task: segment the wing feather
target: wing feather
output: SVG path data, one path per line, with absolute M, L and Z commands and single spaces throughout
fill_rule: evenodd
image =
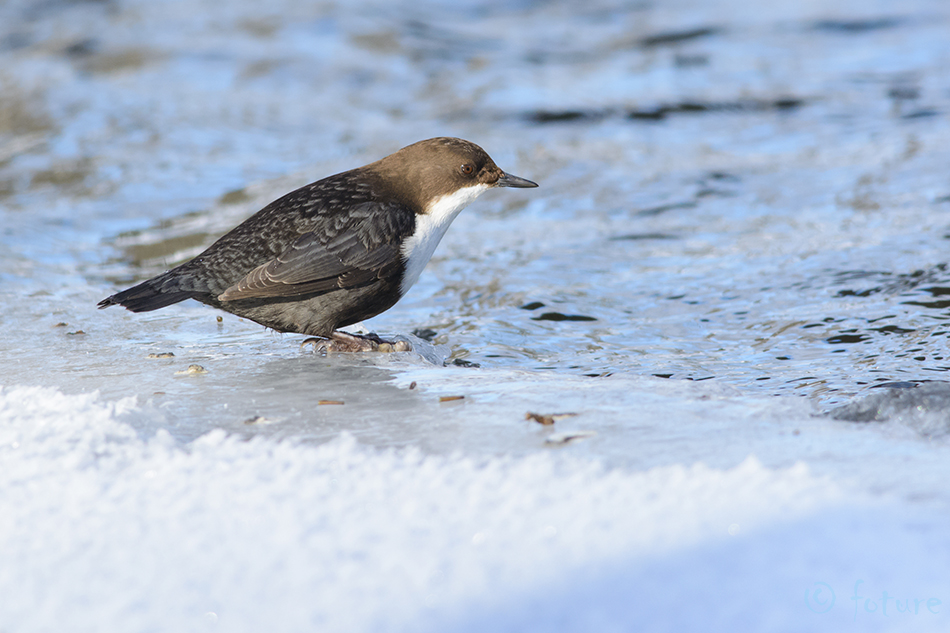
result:
M 293 243 L 275 258 L 255 268 L 217 297 L 222 301 L 261 298 L 274 298 L 326 293 L 339 289 L 360 287 L 398 274 L 401 255 L 400 246 L 403 240 L 413 232 L 415 225 L 414 213 L 404 206 L 395 204 L 364 203 L 346 215 L 350 225 L 335 226 L 332 235 L 319 227 L 298 237 Z M 335 222 L 340 222 L 341 214 L 334 217 Z

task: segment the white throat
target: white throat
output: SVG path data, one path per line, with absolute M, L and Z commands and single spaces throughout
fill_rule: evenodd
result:
M 401 253 L 406 263 L 406 267 L 400 288 L 401 295 L 405 295 L 411 287 L 419 278 L 452 221 L 456 218 L 460 211 L 488 188 L 485 183 L 459 189 L 454 193 L 442 196 L 431 203 L 425 213 L 416 216 L 415 232 L 403 243 Z

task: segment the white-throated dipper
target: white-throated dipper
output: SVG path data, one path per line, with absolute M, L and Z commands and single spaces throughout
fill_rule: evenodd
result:
M 222 237 L 197 257 L 149 280 L 100 301 L 99 308 L 120 304 L 134 313 L 155 310 L 191 298 L 279 331 L 306 334 L 321 339 L 315 348 L 333 351 L 366 351 L 380 348 L 378 337 L 360 337 L 336 331 L 379 314 L 393 306 L 417 280 L 454 217 L 477 196 L 492 187 L 537 187 L 537 183 L 503 172 L 482 148 L 463 139 L 442 137 L 417 142 L 371 164 L 317 181 L 278 198 Z

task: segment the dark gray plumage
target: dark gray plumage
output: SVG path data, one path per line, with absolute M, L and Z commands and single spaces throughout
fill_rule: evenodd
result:
M 311 183 L 274 201 L 221 238 L 195 258 L 152 279 L 102 300 L 98 307 L 121 305 L 134 312 L 151 311 L 191 298 L 278 330 L 329 338 L 336 329 L 367 319 L 392 307 L 415 281 L 451 220 L 470 200 L 486 189 L 499 186 L 536 187 L 536 183 L 504 173 L 481 148 L 465 140 L 438 137 L 411 145 L 374 163 Z

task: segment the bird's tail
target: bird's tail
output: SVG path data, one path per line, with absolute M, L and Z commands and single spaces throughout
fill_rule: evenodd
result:
M 120 305 L 133 312 L 144 312 L 159 309 L 186 300 L 200 293 L 182 290 L 167 273 L 165 273 L 104 299 L 98 303 L 98 308 L 102 309 L 114 305 Z

